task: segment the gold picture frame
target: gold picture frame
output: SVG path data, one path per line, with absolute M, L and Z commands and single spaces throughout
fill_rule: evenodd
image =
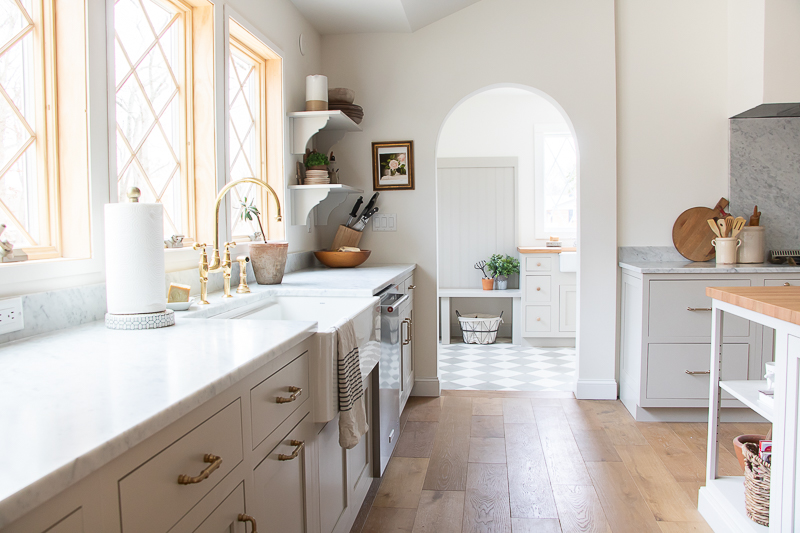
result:
M 373 190 L 415 190 L 413 141 L 400 141 L 396 142 L 372 142 L 373 172 Z

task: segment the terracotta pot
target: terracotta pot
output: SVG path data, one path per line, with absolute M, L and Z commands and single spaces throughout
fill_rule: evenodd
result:
M 329 170 L 327 166 L 325 165 L 313 165 L 315 166 L 311 166 L 307 167 L 307 170 L 316 170 L 327 171 Z
M 494 283 L 494 279 L 490 278 L 489 279 L 483 278 L 482 279 L 482 286 L 483 290 L 493 290 Z
M 741 467 L 743 472 L 745 468 L 743 452 L 743 444 L 749 442 L 756 444 L 757 447 L 760 440 L 766 440 L 766 436 L 762 435 L 741 435 L 734 438 L 733 442 L 735 449 L 737 458 Z
M 288 242 L 282 241 L 276 241 L 264 243 L 250 243 L 249 248 L 249 254 L 254 273 L 258 284 L 264 285 L 281 284 L 284 273 L 288 252 Z

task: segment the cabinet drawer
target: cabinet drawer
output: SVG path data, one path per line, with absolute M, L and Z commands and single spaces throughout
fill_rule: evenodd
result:
M 547 272 L 551 271 L 552 267 L 552 258 L 548 257 L 525 257 L 525 271 L 530 272 L 534 272 L 538 271 Z
M 526 302 L 551 302 L 551 276 L 544 276 L 528 275 L 526 278 L 526 283 L 525 298 Z
M 710 354 L 711 348 L 710 344 L 649 344 L 648 349 L 647 388 L 647 398 L 652 399 L 709 399 L 709 374 L 687 374 L 686 372 L 704 372 L 709 370 Z M 747 380 L 748 376 L 749 344 L 724 344 L 723 350 L 721 380 Z M 723 393 L 723 398 L 732 398 L 727 393 Z
M 245 513 L 244 483 L 240 483 L 221 503 L 218 497 L 215 502 L 212 494 L 208 499 L 194 509 L 168 533 L 244 533 L 251 528 L 245 526 L 245 522 L 239 520 L 239 515 Z M 263 527 L 263 523 L 257 523 L 258 526 Z
M 778 280 L 774 279 L 770 280 L 765 280 L 764 285 L 767 286 L 800 286 L 800 278 L 793 279 L 782 279 Z
M 256 386 L 251 391 L 251 415 L 253 443 L 253 449 L 259 444 L 301 405 L 311 395 L 308 386 L 308 351 L 304 353 Z M 299 392 L 291 392 L 297 388 L 301 388 Z M 277 399 L 282 398 L 282 403 Z
M 413 294 L 414 289 L 416 288 L 414 284 L 414 274 L 406 278 L 402 284 L 403 288 L 403 294 Z
M 237 465 L 242 461 L 241 401 L 237 399 L 119 481 L 122 530 L 124 533 L 166 531 L 175 524 Z M 212 454 L 222 459 L 221 465 L 204 480 L 190 484 L 179 484 L 178 479 L 180 475 L 197 476 L 211 465 L 207 460 L 206 454 Z
M 551 331 L 551 306 L 525 306 L 525 331 L 534 333 L 547 332 Z
M 716 279 L 691 281 L 669 280 L 658 280 L 650 281 L 649 318 L 649 337 L 674 338 L 700 337 L 710 339 L 711 325 L 711 298 L 705 295 L 706 287 L 735 287 L 750 286 L 750 280 L 734 279 Z M 728 314 L 724 318 L 724 328 L 723 333 L 726 338 L 749 336 L 750 325 L 748 320 Z

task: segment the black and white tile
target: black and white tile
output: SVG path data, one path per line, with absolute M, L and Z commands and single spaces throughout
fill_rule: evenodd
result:
M 559 347 L 539 348 L 506 344 L 479 345 L 473 344 L 457 344 L 443 345 L 439 344 L 439 377 L 442 390 L 492 390 L 515 391 L 572 391 L 576 365 L 576 348 L 563 348 Z

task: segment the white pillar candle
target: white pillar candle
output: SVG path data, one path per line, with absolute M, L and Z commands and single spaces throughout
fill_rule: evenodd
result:
M 309 75 L 306 79 L 306 111 L 328 110 L 328 90 L 327 77 L 323 75 Z

